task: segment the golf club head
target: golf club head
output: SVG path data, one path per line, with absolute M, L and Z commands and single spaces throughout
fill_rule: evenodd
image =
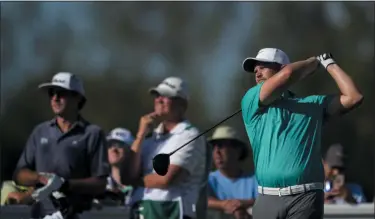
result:
M 170 163 L 170 155 L 168 154 L 157 154 L 153 159 L 153 167 L 155 171 L 158 175 L 164 176 L 168 172 L 168 168 Z

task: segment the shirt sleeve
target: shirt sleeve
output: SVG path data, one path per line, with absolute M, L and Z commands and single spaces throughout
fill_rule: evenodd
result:
M 13 174 L 13 179 L 16 183 L 17 182 L 16 178 L 19 170 L 26 168 L 31 170 L 35 170 L 36 166 L 36 148 L 37 142 L 36 144 L 37 134 L 37 128 L 38 130 L 37 126 L 32 132 L 29 137 L 26 143 L 26 145 L 17 163 L 15 170 Z
M 90 164 L 91 176 L 97 176 L 101 177 L 102 176 L 104 177 L 109 176 L 110 172 L 110 167 L 108 161 L 108 154 L 105 142 L 105 135 L 104 133 L 100 128 L 93 133 L 92 140 L 89 145 L 89 149 L 88 153 L 89 153 Z
M 334 97 L 334 95 L 312 95 L 307 97 L 308 101 L 311 102 L 318 104 L 323 110 L 325 110 L 327 109 L 329 104 Z
M 18 161 L 16 168 L 18 170 L 23 168 L 27 168 L 33 170 L 35 170 L 35 166 L 36 148 L 36 142 L 37 128 L 35 128 L 32 132 L 27 141 L 26 146 L 23 151 Z
M 254 182 L 253 185 L 253 198 L 257 198 L 258 194 L 258 183 L 255 176 L 254 175 L 253 182 Z
M 203 159 L 205 158 L 206 146 L 203 137 L 200 137 L 184 147 L 171 156 L 170 157 L 170 164 L 176 165 L 181 167 L 185 169 L 191 174 L 192 174 L 198 165 L 202 163 L 202 169 L 203 167 Z M 178 141 L 182 143 L 187 142 L 196 137 L 198 133 L 196 132 L 188 132 L 190 133 L 182 134 L 180 139 Z
M 251 119 L 255 114 L 260 107 L 259 102 L 260 104 L 259 97 L 261 88 L 263 84 L 264 83 L 261 83 L 249 89 L 243 97 L 241 103 L 242 114 L 244 122 L 247 124 L 249 123 Z
M 305 99 L 306 102 L 308 102 L 316 104 L 321 111 L 322 113 L 323 118 L 323 122 L 326 122 L 329 118 L 329 116 L 327 112 L 329 104 L 330 104 L 335 96 L 336 95 L 310 95 L 312 96 L 307 96 Z
M 216 192 L 215 189 L 216 188 L 215 183 L 215 179 L 213 175 L 214 174 L 210 174 L 208 178 L 208 196 L 214 197 L 217 198 Z

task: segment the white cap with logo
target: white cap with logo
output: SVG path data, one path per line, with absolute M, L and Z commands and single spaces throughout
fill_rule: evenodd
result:
M 254 72 L 255 64 L 258 62 L 264 62 L 277 63 L 281 65 L 285 65 L 290 63 L 289 58 L 286 53 L 279 49 L 275 48 L 264 48 L 260 50 L 259 51 L 256 57 L 249 57 L 244 60 L 243 65 L 244 70 L 248 72 Z
M 124 143 L 130 146 L 131 146 L 134 141 L 134 138 L 129 130 L 128 130 L 124 128 L 119 128 L 121 127 L 113 129 L 110 133 L 109 133 L 107 137 L 107 141 L 114 140 L 116 140 Z
M 85 97 L 85 93 L 82 82 L 78 77 L 71 73 L 67 72 L 59 72 L 53 76 L 52 81 L 48 83 L 44 83 L 39 85 L 38 87 L 44 89 L 46 89 L 55 87 L 59 87 L 67 90 L 72 91 L 79 93 L 82 97 Z
M 172 97 L 179 97 L 188 100 L 189 98 L 189 93 L 187 84 L 185 81 L 178 77 L 169 77 L 165 79 L 156 87 L 149 89 L 150 94 L 158 94 L 163 96 Z

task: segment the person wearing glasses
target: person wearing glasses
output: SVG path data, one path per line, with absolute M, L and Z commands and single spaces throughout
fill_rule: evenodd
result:
M 133 190 L 133 187 L 129 185 L 123 185 L 121 182 L 120 169 L 119 165 L 129 156 L 130 148 L 133 142 L 134 142 L 134 138 L 129 130 L 119 127 L 110 131 L 107 137 L 108 159 L 111 170 L 111 174 L 107 179 L 107 193 L 111 200 L 116 201 L 120 201 L 121 204 L 127 205 L 130 197 Z
M 82 82 L 76 75 L 68 72 L 61 72 L 54 75 L 51 82 L 40 84 L 39 88 L 49 94 L 49 100 L 51 108 L 55 116 L 51 120 L 43 122 L 34 128 L 19 159 L 13 178 L 18 185 L 36 187 L 35 191 L 31 195 L 34 201 L 42 205 L 44 209 L 41 218 L 54 212 L 53 218 L 77 218 L 80 213 L 90 209 L 94 198 L 104 193 L 110 171 L 108 163 L 108 157 L 106 145 L 106 136 L 100 127 L 89 122 L 82 117 L 81 111 L 86 102 L 86 98 Z

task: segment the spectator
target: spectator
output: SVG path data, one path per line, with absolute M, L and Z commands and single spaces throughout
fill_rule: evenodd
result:
M 248 155 L 248 148 L 245 142 L 237 135 L 237 131 L 233 128 L 228 126 L 221 126 L 216 129 L 209 141 L 213 147 L 213 158 L 215 166 L 217 170 L 209 174 L 209 185 L 211 194 L 209 194 L 208 203 L 208 207 L 211 208 L 220 210 L 228 214 L 232 214 L 237 218 L 251 218 L 247 210 L 253 206 L 257 193 L 257 184 L 255 176 L 252 174 L 245 173 L 241 168 L 241 163 Z
M 39 88 L 48 92 L 52 110 L 56 117 L 51 120 L 41 123 L 34 129 L 29 138 L 25 148 L 19 160 L 13 177 L 15 182 L 20 185 L 26 186 L 39 187 L 33 192 L 32 197 L 36 200 L 41 201 L 47 213 L 52 213 L 56 208 L 62 211 L 53 213 L 68 218 L 77 218 L 80 213 L 91 208 L 92 201 L 94 196 L 105 193 L 106 178 L 109 174 L 108 156 L 105 144 L 105 136 L 102 131 L 101 128 L 88 122 L 81 116 L 80 111 L 85 104 L 86 99 L 82 82 L 74 75 L 70 73 L 61 72 L 55 75 L 50 83 L 41 84 Z M 47 214 L 46 218 L 50 218 Z
M 330 146 L 328 150 L 324 161 L 325 177 L 325 203 L 334 203 L 338 204 L 347 203 L 353 204 L 358 203 L 362 203 L 366 201 L 362 189 L 360 185 L 353 183 L 345 183 L 345 164 L 344 160 L 345 156 L 343 153 L 343 146 L 339 144 L 335 144 Z
M 1 205 L 18 204 L 31 204 L 32 200 L 31 195 L 35 188 L 31 187 L 26 187 L 17 185 L 12 181 L 4 181 L 2 185 L 1 192 Z
M 135 185 L 138 186 L 133 193 L 132 198 L 132 218 L 158 219 L 196 218 L 196 206 L 202 186 L 202 180 L 205 176 L 206 156 L 206 143 L 203 137 L 197 139 L 192 142 L 182 149 L 173 154 L 170 158 L 170 165 L 167 173 L 163 176 L 156 174 L 153 169 L 152 161 L 155 155 L 162 153 L 169 153 L 175 150 L 183 144 L 196 137 L 199 133 L 198 129 L 191 124 L 184 116 L 188 106 L 188 91 L 186 83 L 182 79 L 175 77 L 169 77 L 155 88 L 150 89 L 150 93 L 154 96 L 154 112 L 141 117 L 138 132 L 135 140 L 131 148 L 133 152 L 130 164 L 124 163 L 121 176 L 123 183 L 135 178 Z M 157 125 L 148 138 L 145 138 L 153 124 Z
M 130 147 L 134 140 L 134 138 L 129 130 L 122 128 L 115 128 L 109 133 L 107 137 L 108 157 L 109 163 L 111 167 L 111 175 L 107 179 L 107 190 L 114 195 L 110 196 L 116 200 L 120 200 L 123 204 L 127 199 L 131 193 L 132 187 L 121 184 L 120 173 L 119 165 L 129 153 Z

